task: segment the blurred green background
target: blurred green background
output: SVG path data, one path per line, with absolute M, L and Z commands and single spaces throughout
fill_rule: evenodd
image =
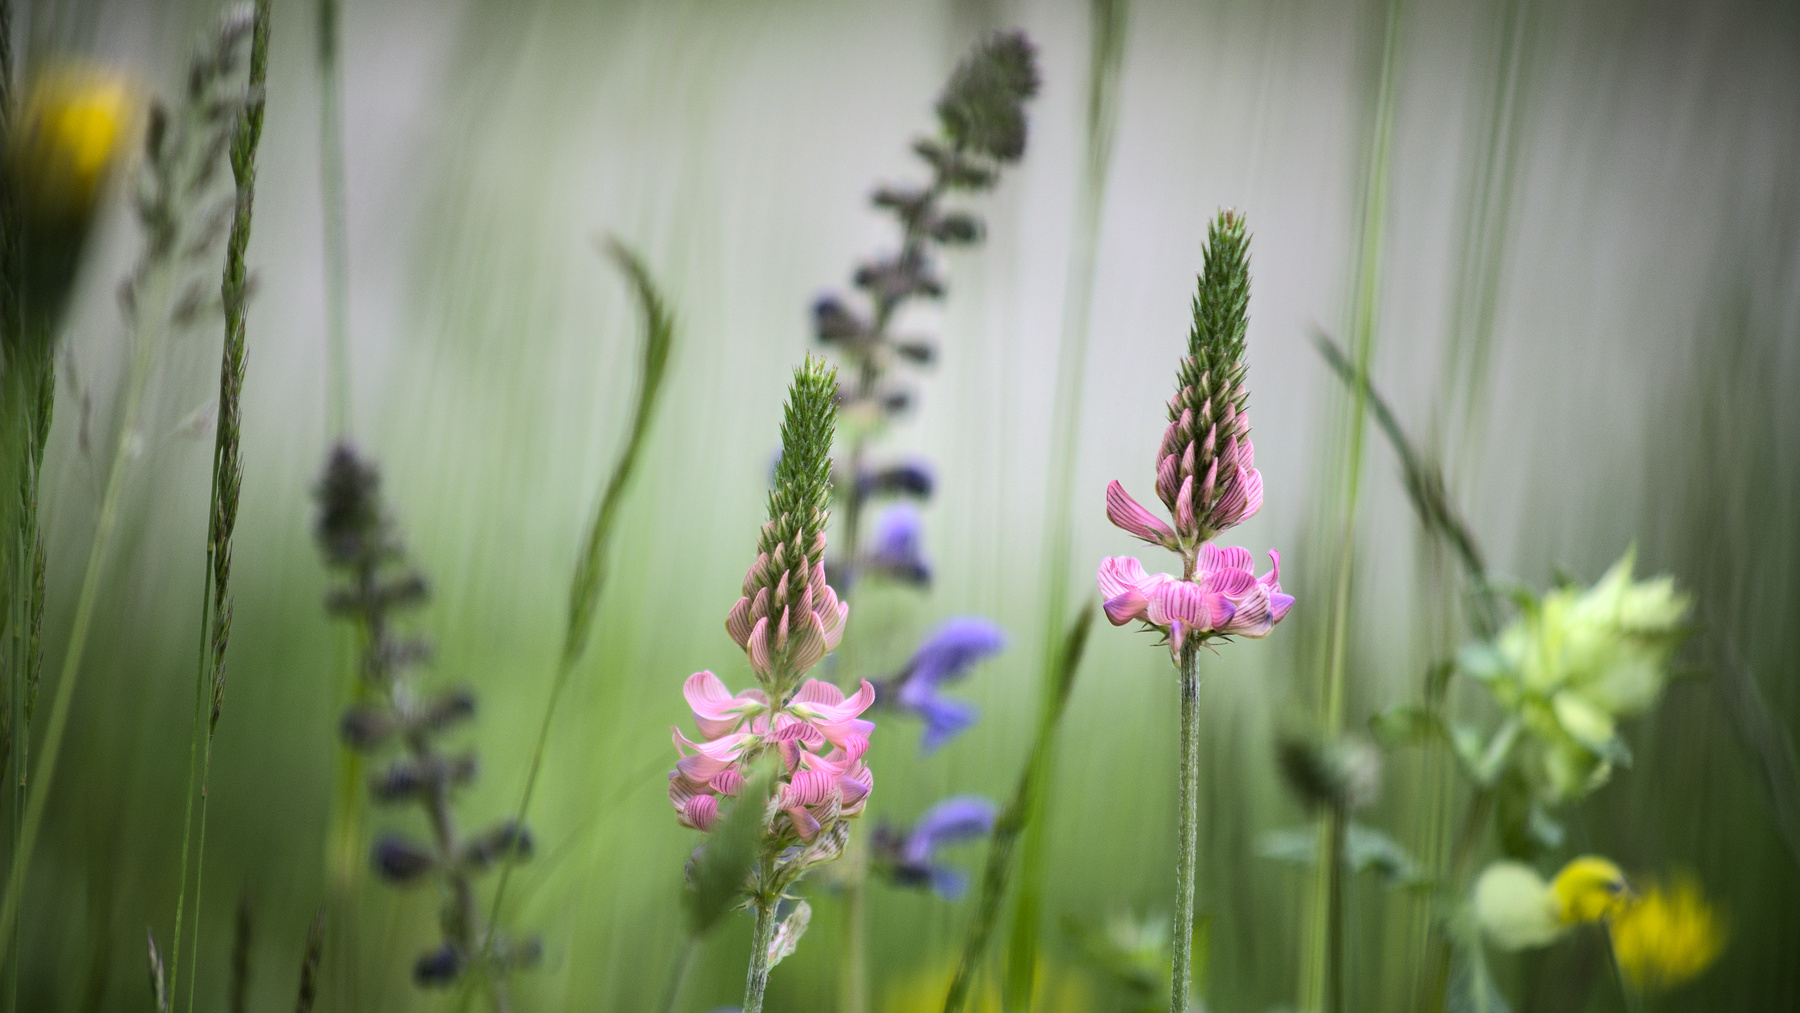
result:
M 959 55 L 989 30 L 1021 26 L 1039 44 L 1043 82 L 1024 163 L 978 204 L 988 243 L 948 259 L 949 301 L 910 323 L 941 338 L 941 357 L 887 448 L 934 460 L 940 492 L 925 514 L 934 588 L 861 592 L 847 642 L 872 671 L 897 666 L 938 618 L 979 612 L 1006 627 L 1012 645 L 956 692 L 981 706 L 982 722 L 933 758 L 920 759 L 912 722 L 891 717 L 874 740 L 872 815 L 908 821 L 945 793 L 1009 793 L 1034 728 L 1045 586 L 1087 595 L 1098 557 L 1137 550 L 1101 513 L 1108 479 L 1146 494 L 1207 220 L 1222 205 L 1242 209 L 1254 233 L 1249 372 L 1266 506 L 1229 541 L 1280 550 L 1297 609 L 1273 636 L 1207 657 L 1199 908 L 1212 922 L 1209 1009 L 1257 1011 L 1294 1003 L 1309 876 L 1257 855 L 1261 836 L 1305 819 L 1274 773 L 1273 732 L 1316 711 L 1341 502 L 1342 389 L 1306 341 L 1309 327 L 1349 330 L 1385 42 L 1393 21 L 1392 136 L 1376 254 L 1372 378 L 1445 469 L 1497 572 L 1542 588 L 1560 571 L 1587 583 L 1635 542 L 1641 573 L 1671 572 L 1695 594 L 1706 630 L 1684 657 L 1715 675 L 1675 683 L 1657 713 L 1626 728 L 1637 763 L 1570 816 L 1569 854 L 1599 850 L 1636 873 L 1691 867 L 1733 926 L 1725 957 L 1669 1008 L 1800 1009 L 1800 842 L 1782 843 L 1761 757 L 1745 743 L 1746 678 L 1784 736 L 1800 725 L 1800 398 L 1800 11 L 1787 2 L 1135 0 L 1126 16 L 1111 157 L 1104 177 L 1077 453 L 1071 572 L 1042 570 L 1057 339 L 1065 327 L 1086 138 L 1092 13 L 1084 3 L 349 0 L 342 32 L 354 423 L 436 594 L 416 625 L 438 645 L 431 680 L 478 689 L 482 712 L 459 738 L 482 752 L 482 776 L 457 807 L 474 824 L 513 806 L 560 645 L 567 579 L 591 505 L 628 421 L 638 330 L 629 291 L 589 243 L 609 231 L 640 249 L 680 317 L 668 388 L 625 512 L 594 642 L 559 712 L 532 818 L 540 855 L 515 876 L 506 923 L 543 935 L 545 963 L 516 982 L 520 1009 L 652 1009 L 679 944 L 681 867 L 694 843 L 662 797 L 683 678 L 706 667 L 741 687 L 749 672 L 722 627 L 753 553 L 786 376 L 810 345 L 807 305 L 894 237 L 865 199 L 872 184 L 917 176 L 906 146 Z M 255 898 L 252 1009 L 289 1007 L 306 923 L 323 900 L 342 634 L 323 614 L 308 492 L 326 452 L 324 286 L 314 3 L 278 0 L 259 183 L 230 682 L 215 756 L 197 1006 L 221 1009 L 239 892 Z M 144 930 L 166 939 L 175 902 L 210 445 L 176 430 L 216 387 L 217 328 L 184 337 L 154 386 L 156 419 L 132 486 L 23 911 L 21 1010 L 144 1009 Z M 1049 812 L 1045 945 L 1054 976 L 1079 979 L 1060 920 L 1166 913 L 1172 900 L 1177 685 L 1165 653 L 1139 633 L 1097 629 L 1068 712 Z M 1357 513 L 1347 724 L 1418 695 L 1427 665 L 1459 643 L 1454 564 L 1420 532 L 1387 447 L 1372 432 Z M 93 524 L 97 464 L 81 451 L 79 389 L 112 389 L 124 330 L 111 293 L 136 250 L 135 226 L 115 201 L 74 310 L 44 485 L 54 672 Z M 70 52 L 117 64 L 165 95 L 213 4 L 32 0 L 14 12 L 27 61 Z M 364 882 L 354 920 L 330 927 L 323 1010 L 445 1009 L 455 999 L 410 986 L 411 957 L 434 940 L 434 897 Z M 954 959 L 970 905 L 877 886 L 870 897 L 876 1009 Z M 1350 895 L 1350 1009 L 1405 1009 L 1424 910 L 1362 882 Z M 1506 992 L 1535 1011 L 1619 1008 L 1608 982 L 1569 987 L 1581 955 L 1568 948 L 1497 965 Z M 836 1001 L 838 906 L 827 897 L 802 948 L 772 976 L 770 1009 L 820 1008 Z M 703 946 L 681 1008 L 736 1004 L 750 925 L 738 917 Z M 1369 821 L 1418 842 L 1419 762 L 1399 754 Z M 1744 665 L 1719 671 L 1719 638 L 1730 637 Z M 1092 982 L 1081 1008 L 1114 1008 Z

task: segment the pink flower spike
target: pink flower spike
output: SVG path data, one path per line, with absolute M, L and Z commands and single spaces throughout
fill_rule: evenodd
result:
M 732 732 L 747 718 L 765 709 L 761 694 L 753 690 L 734 696 L 710 670 L 693 673 L 684 684 L 683 693 L 694 714 L 697 726 L 705 738 L 714 739 Z
M 1175 532 L 1167 525 L 1134 500 L 1117 480 L 1109 483 L 1106 492 L 1106 511 L 1108 519 L 1116 526 L 1147 542 L 1171 548 L 1177 548 Z

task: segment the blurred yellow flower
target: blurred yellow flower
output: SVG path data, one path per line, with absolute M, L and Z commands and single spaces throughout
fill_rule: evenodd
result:
M 1622 974 L 1638 991 L 1650 993 L 1667 991 L 1697 977 L 1716 961 L 1723 949 L 1727 933 L 1723 918 L 1708 905 L 1697 881 L 1691 875 L 1677 873 L 1667 886 L 1651 883 L 1640 898 L 1616 915 L 1611 922 L 1612 946 Z
M 18 216 L 22 279 L 26 313 L 42 325 L 52 326 L 68 293 L 102 190 L 129 137 L 136 107 L 132 90 L 122 77 L 100 70 L 67 65 L 47 72 L 33 84 L 6 141 L 4 177 Z
M 126 137 L 134 108 L 131 90 L 121 77 L 97 70 L 68 67 L 49 72 L 33 85 L 9 145 L 9 162 L 24 214 L 48 218 L 82 217 L 91 212 L 95 198 Z
M 881 1008 L 884 1013 L 941 1013 L 953 974 L 953 965 L 943 965 L 936 969 L 909 977 L 886 991 Z M 1039 1013 L 1087 1013 L 1095 1007 L 1094 997 L 1080 980 L 1069 974 L 1053 971 L 1040 957 L 1036 976 L 1037 988 L 1030 1008 Z M 971 992 L 964 1008 L 967 1013 L 1004 1013 L 1000 990 L 992 976 L 982 976 Z
M 1615 917 L 1630 904 L 1630 888 L 1624 875 L 1614 862 L 1595 856 L 1583 856 L 1570 861 L 1548 884 L 1533 867 L 1514 861 L 1497 861 L 1488 866 L 1476 882 L 1471 900 L 1476 922 L 1495 945 L 1508 951 L 1546 946 L 1576 924 L 1600 922 Z

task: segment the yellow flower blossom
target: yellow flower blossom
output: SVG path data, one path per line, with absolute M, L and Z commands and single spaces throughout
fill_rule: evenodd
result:
M 1626 907 L 1611 920 L 1611 936 L 1614 953 L 1622 974 L 1639 992 L 1652 993 L 1665 992 L 1697 977 L 1714 963 L 1724 948 L 1727 932 L 1723 918 L 1709 906 L 1698 883 L 1691 875 L 1677 873 L 1667 885 L 1653 883 L 1645 889 L 1641 897 Z

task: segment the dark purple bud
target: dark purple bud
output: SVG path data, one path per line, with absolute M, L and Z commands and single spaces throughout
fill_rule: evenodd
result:
M 444 987 L 450 985 L 460 976 L 465 962 L 461 952 L 448 941 L 438 947 L 423 954 L 415 962 L 413 972 L 415 983 L 421 987 Z
M 340 734 L 347 747 L 360 752 L 367 752 L 379 747 L 395 731 L 395 723 L 390 713 L 385 710 L 356 705 L 345 712 L 340 723 Z
M 920 499 L 929 499 L 934 489 L 934 474 L 929 464 L 921 460 L 913 460 L 866 473 L 860 477 L 858 492 L 863 496 L 905 496 Z
M 429 783 L 427 773 L 414 762 L 403 760 L 395 762 L 385 769 L 370 776 L 369 789 L 373 800 L 380 804 L 389 804 L 410 799 L 420 795 Z
M 822 296 L 813 305 L 815 332 L 820 341 L 827 344 L 837 341 L 853 340 L 868 332 L 865 322 L 834 296 Z
M 883 409 L 890 414 L 897 414 L 906 410 L 910 404 L 910 393 L 902 389 L 895 389 L 881 395 L 881 404 Z
M 436 864 L 433 856 L 418 846 L 390 833 L 377 841 L 372 854 L 372 865 L 376 873 L 391 883 L 404 884 L 415 881 L 430 871 Z
M 515 860 L 528 860 L 534 852 L 534 842 L 528 829 L 508 820 L 470 840 L 464 845 L 462 859 L 465 865 L 478 869 L 484 869 L 503 859 L 510 857 Z
M 929 365 L 934 361 L 936 353 L 935 345 L 928 341 L 922 340 L 895 341 L 891 346 L 896 354 L 916 364 L 923 365 Z
M 384 523 L 378 496 L 380 477 L 375 465 L 362 459 L 349 443 L 340 443 L 333 448 L 324 472 L 313 491 L 320 510 L 315 525 L 315 535 L 328 563 L 343 566 L 353 565 L 379 553 L 385 540 Z
M 424 708 L 420 718 L 421 725 L 435 732 L 442 731 L 473 716 L 476 710 L 476 696 L 470 688 L 458 687 L 430 701 Z
M 959 212 L 954 212 L 937 217 L 931 224 L 929 230 L 931 237 L 943 245 L 964 245 L 978 243 L 984 236 L 984 226 L 980 219 L 970 214 Z

